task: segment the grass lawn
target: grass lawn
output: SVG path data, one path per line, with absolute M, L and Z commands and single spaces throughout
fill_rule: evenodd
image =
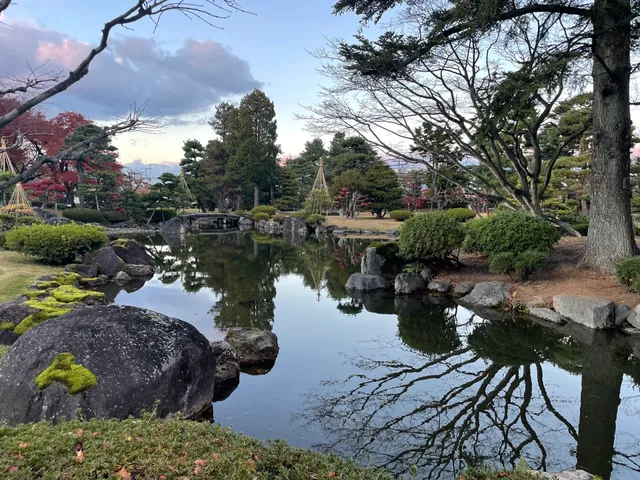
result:
M 338 216 L 328 216 L 325 223 L 326 227 L 331 225 L 342 228 L 365 230 L 372 230 L 388 232 L 396 230 L 400 227 L 401 222 L 388 218 L 378 219 L 367 214 L 364 214 L 355 219 L 345 219 Z
M 353 462 L 331 455 L 327 456 L 309 451 L 294 449 L 280 441 L 265 445 L 260 441 L 239 435 L 219 426 L 181 420 L 159 421 L 149 415 L 140 420 L 101 420 L 64 422 L 54 426 L 48 423 L 30 424 L 14 428 L 0 427 L 0 479 L 67 479 L 112 478 L 118 480 L 145 479 L 195 479 L 199 478 L 227 480 L 307 480 L 312 479 L 391 480 L 392 476 L 388 473 L 361 468 Z
M 3 250 L 0 250 L 0 303 L 12 300 L 23 291 L 34 283 L 34 279 L 42 275 L 61 272 L 62 269 L 48 266 L 37 263 L 32 259 L 22 254 Z

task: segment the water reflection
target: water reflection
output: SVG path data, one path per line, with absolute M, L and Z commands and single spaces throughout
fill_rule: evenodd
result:
M 640 363 L 632 351 L 640 352 L 640 340 L 567 326 L 552 328 L 521 319 L 484 318 L 441 298 L 368 295 L 350 299 L 344 287 L 349 276 L 358 269 L 367 240 L 329 238 L 326 242 L 289 245 L 281 239 L 253 233 L 190 237 L 170 246 L 158 238 L 147 241 L 156 259 L 158 275 L 130 298 L 169 314 L 178 297 L 185 319 L 208 312 L 206 320 L 190 320 L 204 332 L 210 322 L 219 333 L 231 327 L 252 327 L 277 330 L 282 351 L 275 367 L 267 376 L 243 376 L 239 388 L 216 408 L 216 420 L 263 439 L 283 438 L 298 446 L 329 450 L 405 474 L 416 465 L 420 478 L 449 478 L 468 465 L 485 462 L 513 466 L 523 457 L 534 469 L 555 470 L 578 466 L 609 480 L 640 477 L 638 390 Z M 171 286 L 164 297 L 160 298 L 158 285 Z M 339 354 L 349 353 L 345 364 Z M 260 398 L 260 408 L 256 411 L 256 398 Z

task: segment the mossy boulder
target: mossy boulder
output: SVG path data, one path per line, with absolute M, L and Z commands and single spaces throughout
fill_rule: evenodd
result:
M 148 252 L 142 244 L 132 239 L 118 239 L 111 242 L 110 245 L 114 252 L 119 257 L 127 264 L 153 266 L 155 262 L 152 256 Z
M 49 321 L 29 330 L 16 341 L 0 365 L 0 422 L 14 425 L 22 423 L 77 418 L 79 410 L 84 418 L 124 418 L 140 415 L 142 410 L 152 411 L 158 402 L 156 410 L 158 417 L 179 413 L 188 418 L 195 417 L 209 407 L 214 395 L 215 356 L 207 339 L 188 323 L 153 312 L 132 307 L 110 305 L 90 307 L 75 310 L 54 321 Z
M 380 275 L 389 280 L 394 279 L 396 275 L 402 272 L 403 260 L 399 257 L 398 250 L 398 246 L 396 242 L 373 242 L 366 250 L 361 263 L 361 273 L 367 275 Z
M 66 267 L 66 270 L 70 272 L 76 273 L 83 278 L 94 278 L 98 276 L 98 270 L 96 265 L 71 264 Z
M 99 273 L 112 277 L 116 275 L 119 272 L 125 270 L 125 262 L 117 255 L 112 247 L 104 247 L 91 253 L 86 256 L 83 263 L 87 265 L 93 265 L 97 266 Z
M 15 331 L 16 326 L 20 324 L 23 320 L 33 314 L 38 312 L 38 310 L 25 304 L 14 302 L 9 302 L 0 305 L 0 345 L 11 345 L 20 337 Z
M 81 290 L 70 285 L 63 285 L 51 291 L 51 297 L 52 297 L 59 302 L 64 303 L 74 303 L 85 302 L 88 300 L 100 301 L 104 300 L 105 294 L 101 292 L 97 292 L 84 290 Z

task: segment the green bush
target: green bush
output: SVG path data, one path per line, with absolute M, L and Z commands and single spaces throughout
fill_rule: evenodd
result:
M 116 211 L 109 211 L 103 213 L 105 219 L 110 222 L 113 223 L 121 223 L 126 221 L 130 218 L 124 213 Z
M 320 224 L 324 222 L 326 220 L 324 216 L 319 214 L 310 214 L 312 215 L 308 215 L 305 219 L 305 222 L 310 225 Z
M 463 245 L 463 250 L 470 253 L 481 252 L 482 250 L 479 239 L 480 237 L 480 229 L 483 224 L 488 219 L 484 218 L 479 218 L 475 219 L 472 219 L 464 223 L 464 228 L 466 236 Z
M 616 266 L 616 278 L 621 284 L 627 287 L 634 286 L 637 280 L 640 279 L 640 256 L 636 256 L 619 262 Z
M 522 280 L 526 280 L 529 276 L 542 270 L 547 263 L 549 255 L 548 253 L 534 250 L 529 250 L 519 254 L 515 259 L 514 268 L 517 277 Z
M 585 222 L 587 223 L 583 223 L 571 224 L 571 227 L 580 233 L 581 235 L 586 236 L 588 233 L 589 226 L 589 222 Z
M 146 215 L 147 221 L 150 217 L 150 223 L 156 223 L 165 222 L 177 216 L 177 212 L 175 210 L 167 209 L 149 209 L 146 211 Z
M 391 218 L 398 221 L 404 221 L 414 216 L 414 213 L 409 211 L 410 210 L 394 210 L 389 213 L 390 218 Z
M 260 206 L 254 207 L 251 211 L 251 213 L 254 217 L 254 221 L 255 219 L 255 215 L 258 214 L 262 213 L 267 214 L 269 218 L 275 215 L 277 211 L 275 207 L 271 206 L 263 205 L 265 206 Z
M 297 211 L 290 214 L 290 216 L 291 218 L 304 219 L 308 216 L 307 211 L 306 213 L 303 209 L 302 211 Z
M 104 217 L 102 213 L 96 210 L 85 208 L 74 208 L 63 211 L 63 215 L 64 217 L 77 222 L 90 223 L 100 223 L 104 221 Z
M 282 224 L 286 220 L 287 216 L 285 215 L 279 214 L 277 214 L 273 216 L 272 220 L 275 222 Z
M 488 217 L 472 227 L 475 238 L 470 241 L 482 252 L 492 256 L 498 253 L 511 252 L 517 255 L 528 250 L 550 251 L 560 238 L 560 234 L 557 228 L 548 221 L 542 218 L 532 216 L 522 212 L 501 212 Z
M 441 260 L 449 258 L 461 247 L 465 237 L 465 233 L 461 225 L 452 217 L 440 212 L 416 215 L 405 221 L 401 229 L 398 243 L 400 255 L 407 260 L 420 260 L 424 261 L 433 260 Z
M 0 249 L 6 249 L 6 232 L 4 232 L 0 231 Z
M 548 253 L 533 250 L 529 250 L 516 255 L 511 252 L 504 252 L 494 255 L 491 260 L 490 271 L 493 273 L 505 273 L 510 275 L 514 274 L 521 280 L 525 280 L 532 274 L 542 270 L 546 264 L 548 259 Z
M 631 201 L 631 209 L 633 213 L 640 213 L 640 196 L 636 195 L 633 195 Z
M 31 216 L 17 216 L 9 214 L 0 214 L 0 228 L 8 229 L 13 227 L 17 225 L 28 225 L 39 224 L 43 222 L 41 220 Z
M 268 213 L 264 212 L 260 212 L 253 214 L 253 220 L 256 222 L 260 222 L 258 221 L 264 220 L 268 221 L 270 219 L 270 215 Z
M 475 218 L 475 213 L 471 210 L 467 208 L 455 208 L 444 211 L 446 214 L 451 216 L 460 222 L 466 222 L 471 219 Z
M 503 252 L 493 256 L 491 260 L 490 269 L 490 273 L 501 273 L 510 274 L 514 270 L 514 266 L 516 255 L 510 252 Z
M 52 264 L 63 264 L 75 261 L 79 257 L 106 244 L 107 238 L 105 230 L 100 226 L 69 224 L 60 226 L 48 225 L 37 225 L 29 227 L 24 226 L 15 228 L 6 233 L 6 244 L 8 249 L 17 251 L 37 258 L 44 262 Z

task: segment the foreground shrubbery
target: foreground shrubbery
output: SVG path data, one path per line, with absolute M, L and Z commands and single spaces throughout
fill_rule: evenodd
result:
M 265 212 L 259 212 L 252 215 L 254 221 L 257 222 L 261 222 L 259 221 L 264 220 L 268 221 L 271 218 L 269 214 Z
M 30 227 L 22 226 L 9 231 L 6 235 L 6 248 L 32 256 L 46 263 L 53 264 L 63 264 L 72 262 L 79 257 L 106 244 L 107 238 L 105 230 L 100 226 L 70 224 L 61 226 L 45 225 L 35 225 Z
M 632 257 L 618 263 L 616 267 L 616 278 L 621 284 L 640 294 L 640 257 Z
M 140 420 L 102 420 L 62 422 L 56 425 L 45 423 L 18 426 L 14 428 L 0 427 L 0 477 L 8 479 L 59 478 L 83 480 L 90 478 L 169 479 L 192 478 L 251 480 L 258 478 L 265 480 L 307 480 L 311 479 L 392 480 L 393 476 L 385 472 L 360 468 L 356 463 L 333 455 L 324 455 L 305 450 L 294 449 L 279 440 L 268 445 L 260 441 L 236 434 L 219 426 L 181 420 L 159 421 L 147 414 Z
M 322 224 L 322 223 L 326 220 L 324 216 L 319 214 L 310 214 L 305 217 L 305 222 L 310 225 Z
M 398 243 L 400 255 L 408 261 L 425 261 L 444 260 L 455 257 L 465 238 L 465 232 L 459 222 L 451 216 L 438 212 L 416 215 L 405 221 L 401 229 Z
M 253 214 L 254 220 L 256 215 L 265 214 L 266 214 L 268 219 L 275 215 L 277 211 L 275 207 L 266 205 L 262 205 L 264 206 L 260 206 L 254 207 L 251 211 L 252 216 Z
M 480 220 L 471 220 L 467 228 L 468 237 L 465 242 L 465 246 L 474 251 L 478 251 L 492 256 L 499 253 L 510 252 L 516 255 L 529 250 L 549 252 L 560 239 L 560 234 L 557 228 L 547 220 L 520 212 L 501 212 Z
M 515 277 L 521 280 L 526 280 L 529 276 L 542 270 L 548 261 L 548 253 L 532 250 L 528 250 L 517 255 L 510 252 L 504 252 L 494 255 L 491 260 L 490 271 L 493 273 L 505 273 Z
M 104 215 L 99 211 L 91 209 L 85 208 L 74 208 L 63 211 L 63 215 L 64 217 L 77 222 L 90 223 L 102 223 L 104 220 Z

